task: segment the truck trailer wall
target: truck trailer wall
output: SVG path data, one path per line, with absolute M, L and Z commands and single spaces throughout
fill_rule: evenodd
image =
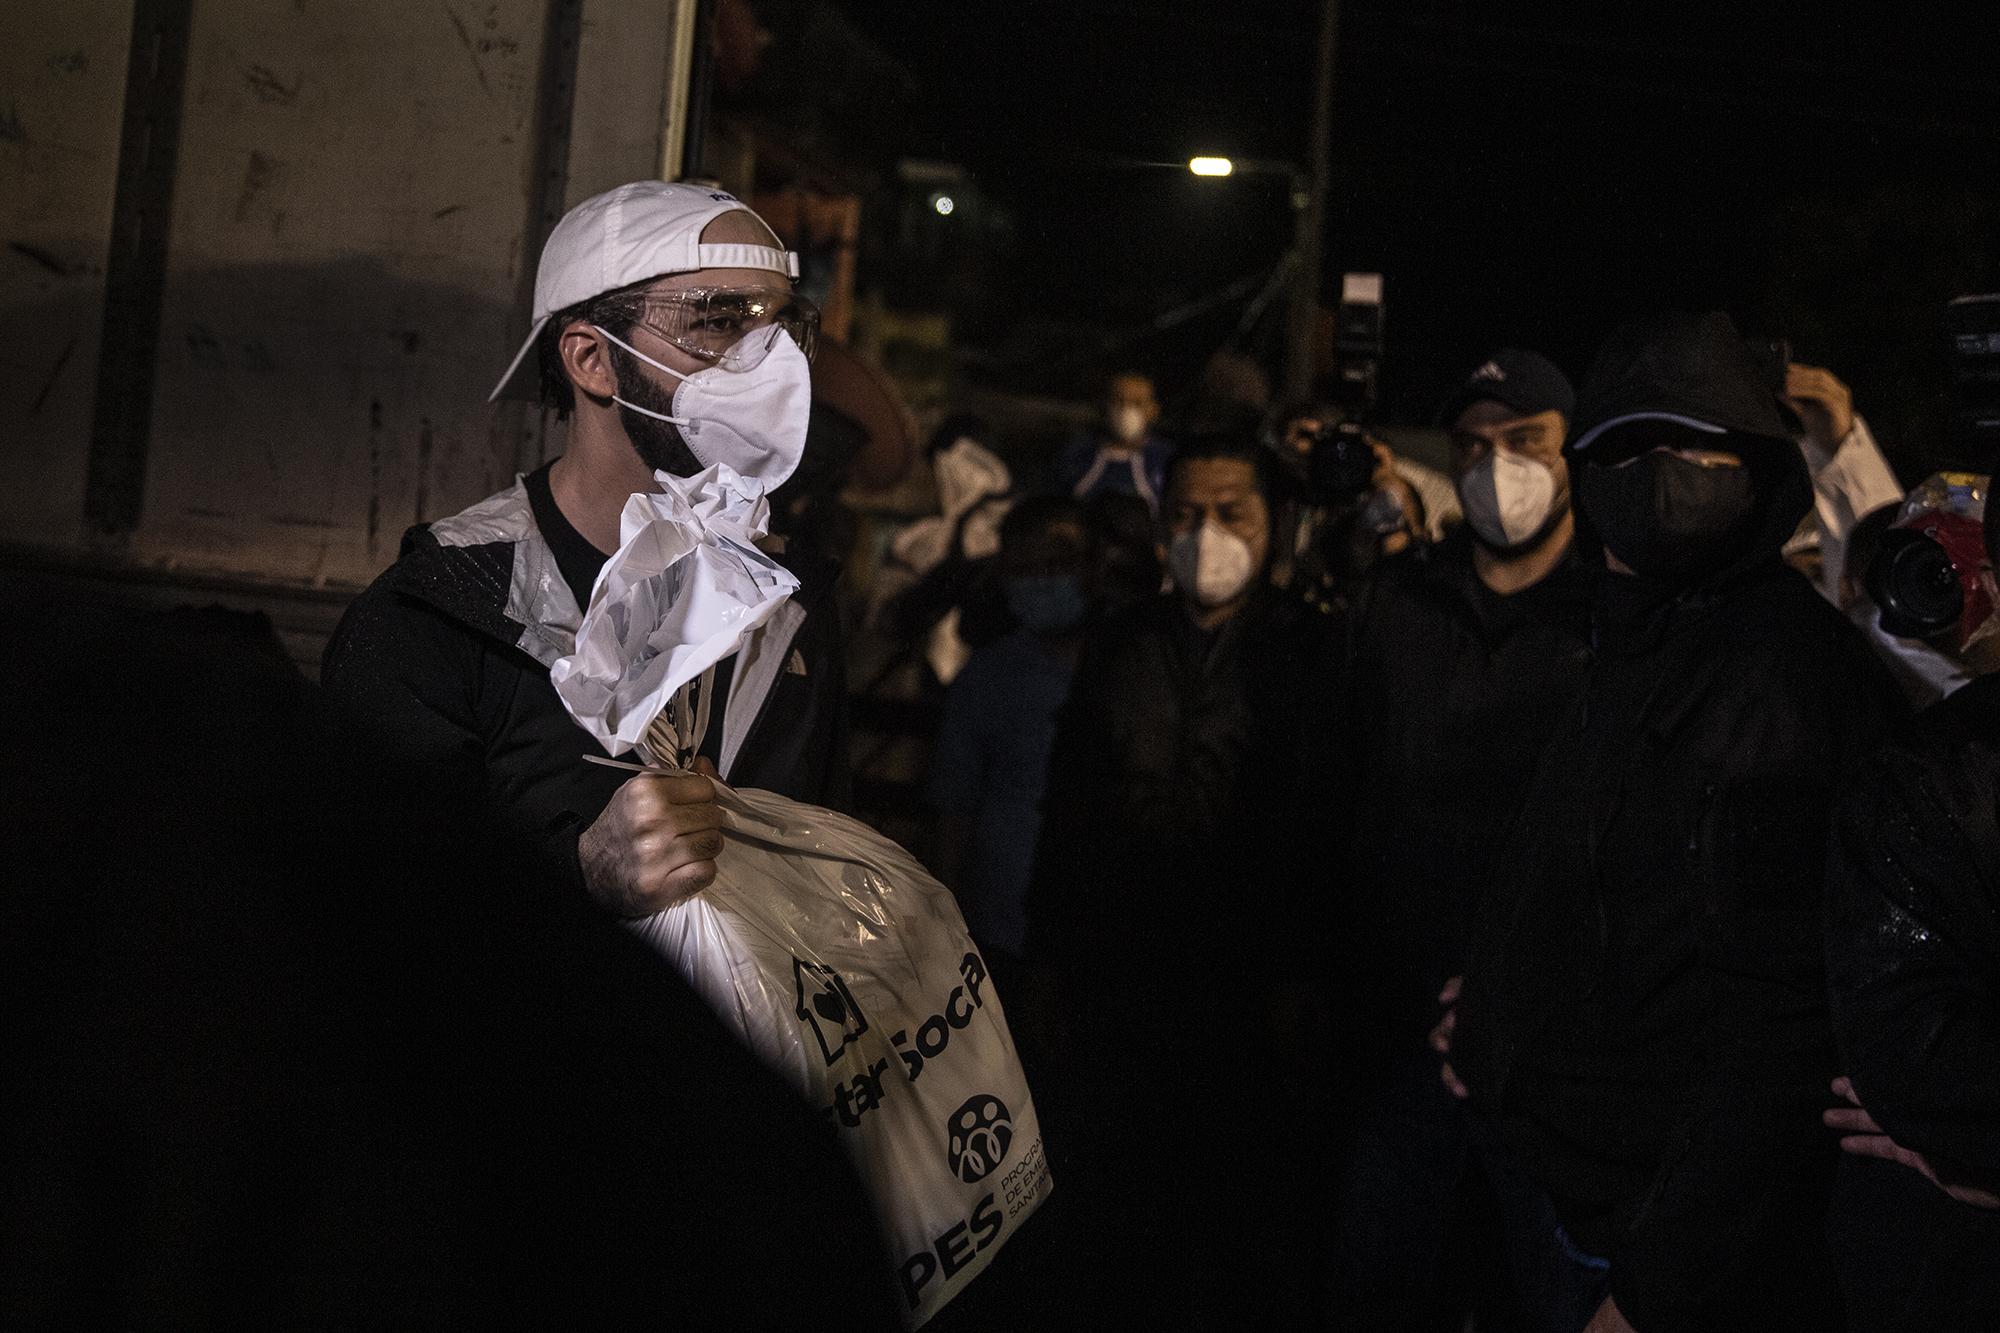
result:
M 13 541 L 49 546 L 71 546 L 82 539 L 85 478 L 90 432 L 132 10 L 131 0 L 77 0 L 60 6 L 12 6 L 0 25 L 0 534 Z
M 361 585 L 389 561 L 409 523 L 451 512 L 498 487 L 547 449 L 538 412 L 484 401 L 525 330 L 534 262 L 549 217 L 592 191 L 659 171 L 669 116 L 678 115 L 685 73 L 673 64 L 682 6 L 613 0 L 462 0 L 413 6 L 400 0 L 200 0 L 192 6 L 141 506 L 130 529 L 105 535 L 86 522 L 83 498 L 98 389 L 95 368 L 133 6 L 96 0 L 63 8 L 63 22 L 9 18 L 0 58 L 0 136 L 18 122 L 22 136 L 0 143 L 0 170 L 34 186 L 0 198 L 0 227 L 36 252 L 8 251 L 0 268 L 0 316 L 8 375 L 0 394 L 0 508 L 10 541 L 82 550 L 143 566 L 308 586 Z M 77 10 L 89 9 L 88 42 L 79 45 Z M 551 99 L 551 71 L 571 82 Z

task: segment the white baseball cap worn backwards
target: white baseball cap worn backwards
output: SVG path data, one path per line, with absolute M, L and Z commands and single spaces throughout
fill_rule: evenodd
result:
M 607 292 L 669 274 L 717 268 L 766 270 L 796 280 L 800 269 L 795 252 L 754 244 L 703 244 L 699 238 L 709 222 L 733 210 L 757 215 L 729 193 L 693 185 L 641 180 L 589 198 L 568 212 L 551 232 L 538 265 L 531 330 L 488 399 L 535 399 L 538 395 L 538 369 L 531 352 L 543 327 L 556 312 Z

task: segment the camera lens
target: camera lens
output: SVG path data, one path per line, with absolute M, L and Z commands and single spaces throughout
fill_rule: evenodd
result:
M 1929 638 L 1958 626 L 1964 598 L 1957 574 L 1943 546 L 1929 536 L 1915 530 L 1893 530 L 1885 535 L 1867 576 L 1868 589 L 1880 609 L 1883 630 L 1902 637 Z
M 1313 447 L 1308 464 L 1309 489 L 1316 502 L 1335 503 L 1355 498 L 1370 488 L 1375 467 L 1373 451 L 1359 426 L 1351 422 L 1342 422 L 1331 430 L 1323 432 Z

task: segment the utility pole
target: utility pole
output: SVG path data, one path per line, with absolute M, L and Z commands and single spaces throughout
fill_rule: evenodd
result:
M 1284 387 L 1288 399 L 1301 400 L 1310 393 L 1313 375 L 1313 343 L 1318 317 L 1327 198 L 1329 190 L 1333 86 L 1340 0 L 1322 0 L 1316 54 L 1313 101 L 1303 180 L 1294 180 L 1292 203 L 1295 219 L 1295 288 L 1287 330 Z

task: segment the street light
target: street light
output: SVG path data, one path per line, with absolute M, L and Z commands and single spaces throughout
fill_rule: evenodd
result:
M 1250 157 L 1239 162 L 1220 156 L 1197 156 L 1188 161 L 1189 172 L 1201 177 L 1226 177 L 1238 174 L 1282 178 L 1288 185 L 1288 200 L 1295 223 L 1290 263 L 1293 274 L 1293 292 L 1286 344 L 1286 390 L 1293 397 L 1303 397 L 1311 381 L 1313 338 L 1319 310 L 1318 297 L 1323 216 L 1312 176 L 1294 162 Z
M 949 216 L 955 211 L 956 205 L 954 198 L 945 192 L 932 195 L 931 204 L 935 212 L 941 216 Z

